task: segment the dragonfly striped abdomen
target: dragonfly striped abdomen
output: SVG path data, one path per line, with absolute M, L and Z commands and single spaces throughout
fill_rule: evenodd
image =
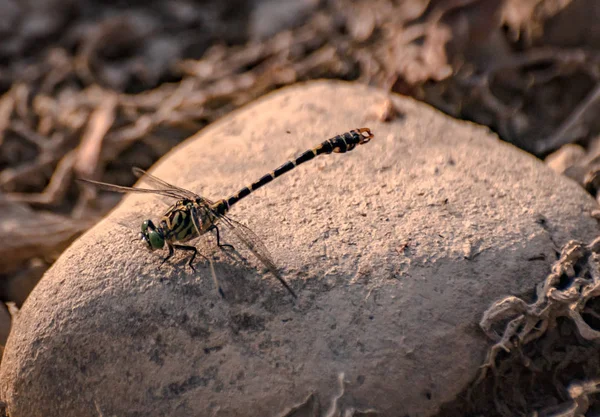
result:
M 358 145 L 367 143 L 374 137 L 369 128 L 361 128 L 353 130 L 326 140 L 317 146 L 304 152 L 294 160 L 288 161 L 273 171 L 263 176 L 258 180 L 247 186 L 231 196 L 218 202 L 217 211 L 225 213 L 236 203 L 261 187 L 284 174 L 292 170 L 301 164 L 310 161 L 315 157 L 323 154 L 340 153 L 344 153 L 353 149 Z
M 232 232 L 269 270 L 295 298 L 296 294 L 279 273 L 269 252 L 252 230 L 231 218 L 227 214 L 231 207 L 254 191 L 298 166 L 322 154 L 343 153 L 353 150 L 357 145 L 368 143 L 374 136 L 369 128 L 360 128 L 326 140 L 317 146 L 304 152 L 298 157 L 287 162 L 229 197 L 214 202 L 191 191 L 175 186 L 149 174 L 138 168 L 134 168 L 134 173 L 156 187 L 151 189 L 126 187 L 89 180 L 81 180 L 112 191 L 125 192 L 151 193 L 173 198 L 177 200 L 164 214 L 156 226 L 151 220 L 146 220 L 142 223 L 140 237 L 150 250 L 162 249 L 166 244 L 169 254 L 162 260 L 162 264 L 172 257 L 176 249 L 193 252 L 187 264 L 193 269 L 193 262 L 198 253 L 197 247 L 182 244 L 211 231 L 215 232 L 218 247 L 222 249 L 234 247 L 220 242 L 219 226 L 223 226 Z M 214 273 L 213 278 L 221 295 L 224 295 Z

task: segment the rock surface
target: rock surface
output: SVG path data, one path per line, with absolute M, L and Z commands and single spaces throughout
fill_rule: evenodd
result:
M 182 255 L 158 269 L 162 253 L 147 253 L 140 242 L 131 243 L 143 218 L 157 218 L 170 201 L 157 196 L 131 195 L 109 217 L 73 244 L 39 283 L 23 307 L 10 335 L 0 373 L 0 392 L 12 417 L 61 416 L 300 416 L 429 416 L 473 380 L 490 344 L 476 325 L 489 304 L 503 295 L 528 291 L 547 274 L 559 247 L 569 239 L 589 240 L 598 233 L 597 222 L 588 215 L 596 204 L 583 190 L 530 156 L 498 141 L 481 127 L 455 121 L 413 100 L 393 97 L 398 117 L 386 124 L 372 117 L 389 98 L 386 93 L 358 85 L 334 82 L 317 82 L 281 90 L 205 129 L 167 156 L 153 173 L 163 179 L 215 199 L 229 194 L 291 157 L 333 135 L 361 126 L 371 127 L 377 138 L 347 154 L 319 157 L 259 190 L 232 209 L 232 216 L 254 229 L 271 251 L 284 276 L 300 295 L 297 302 L 236 243 L 248 263 L 221 254 L 215 267 L 229 299 L 220 300 L 202 260 L 196 275 L 186 268 Z

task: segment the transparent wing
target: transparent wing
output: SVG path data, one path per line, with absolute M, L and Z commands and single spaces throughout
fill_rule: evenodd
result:
M 154 187 L 161 190 L 165 190 L 178 193 L 178 195 L 183 196 L 188 199 L 194 200 L 202 197 L 197 194 L 189 190 L 176 186 L 158 178 L 137 167 L 133 167 L 132 170 L 135 176 L 145 181 Z
M 214 268 L 213 257 L 211 256 L 206 259 L 208 259 L 209 265 L 211 272 L 211 276 L 214 284 L 218 292 L 222 298 L 225 298 L 225 294 L 221 286 L 217 276 Z M 201 236 L 202 225 L 200 223 L 201 216 L 199 212 L 197 207 L 193 207 L 191 211 L 191 219 L 198 236 Z M 199 243 L 203 248 L 207 250 L 206 239 L 199 239 Z
M 220 215 L 219 218 L 228 229 L 236 235 L 236 236 L 268 269 L 281 283 L 290 293 L 296 299 L 297 295 L 279 273 L 275 264 L 268 250 L 253 231 L 246 226 L 224 215 Z
M 147 182 L 152 186 L 157 187 L 151 189 L 145 188 L 121 186 L 87 179 L 77 179 L 81 182 L 93 184 L 101 188 L 111 191 L 126 193 L 132 192 L 139 193 L 148 193 L 161 195 L 176 199 L 186 199 L 195 200 L 199 199 L 207 201 L 197 194 L 189 190 L 178 187 L 156 177 L 137 167 L 133 167 L 132 170 L 135 176 Z
M 76 180 L 79 182 L 92 184 L 100 188 L 110 191 L 125 193 L 133 192 L 134 193 L 145 193 L 162 195 L 168 197 L 176 199 L 184 199 L 189 198 L 187 194 L 182 194 L 175 189 L 153 189 L 137 188 L 117 185 L 86 179 L 80 178 Z

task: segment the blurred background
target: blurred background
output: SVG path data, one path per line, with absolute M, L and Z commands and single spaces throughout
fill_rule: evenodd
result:
M 10 324 L 9 311 L 16 312 L 45 271 L 77 236 L 89 228 L 119 201 L 120 195 L 92 195 L 78 187 L 75 178 L 86 177 L 127 186 L 136 182 L 130 167 L 148 168 L 177 143 L 233 110 L 277 88 L 302 81 L 325 78 L 346 80 L 369 85 L 422 100 L 451 116 L 486 125 L 505 140 L 546 161 L 555 170 L 574 179 L 594 197 L 600 187 L 600 118 L 596 117 L 600 103 L 600 2 L 592 0 L 223 0 L 147 0 L 143 1 L 53 0 L 0 0 L 0 247 L 0 347 L 5 342 Z M 392 117 L 394 108 L 381 108 L 381 120 Z

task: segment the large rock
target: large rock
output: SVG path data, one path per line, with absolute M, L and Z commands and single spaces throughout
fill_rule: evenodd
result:
M 476 325 L 487 306 L 502 295 L 527 292 L 546 275 L 560 245 L 572 238 L 589 240 L 599 231 L 589 213 L 596 205 L 578 186 L 548 169 L 540 161 L 492 137 L 485 129 L 453 120 L 424 105 L 405 98 L 393 97 L 400 116 L 388 124 L 376 121 L 373 115 L 386 105 L 386 93 L 358 85 L 320 81 L 279 91 L 207 128 L 166 157 L 154 173 L 164 179 L 216 199 L 233 192 L 296 153 L 350 128 L 369 126 L 377 138 L 347 154 L 320 157 L 285 175 L 237 205 L 231 214 L 254 229 L 267 246 L 300 298 L 296 301 L 237 244 L 250 265 L 233 256 L 221 256 L 215 267 L 229 299 L 223 301 L 215 291 L 208 268 L 200 262 L 197 275 L 185 267 L 185 257 L 158 268 L 163 253 L 147 253 L 141 242 L 132 242 L 143 219 L 157 216 L 166 208 L 166 198 L 133 194 L 106 219 L 71 246 L 42 280 L 24 305 L 10 335 L 1 370 L 1 394 L 12 417 L 59 416 L 280 416 L 293 409 L 303 416 L 429 416 L 459 392 L 474 378 L 490 344 Z

